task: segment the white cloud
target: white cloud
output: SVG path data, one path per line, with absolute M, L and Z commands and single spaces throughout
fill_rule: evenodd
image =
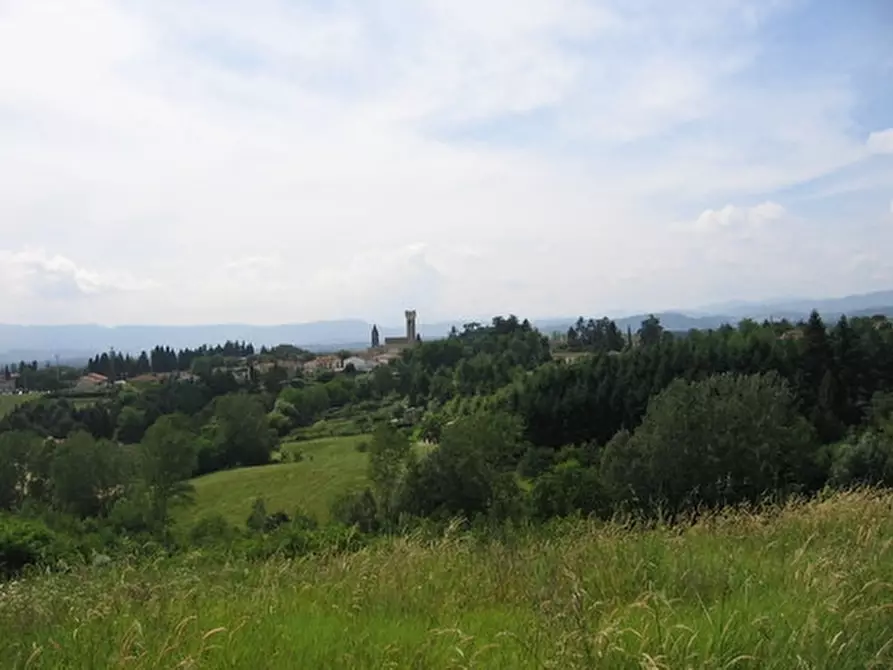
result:
M 647 307 L 741 296 L 701 257 L 736 259 L 743 273 L 760 264 L 735 251 L 746 236 L 771 258 L 800 227 L 792 205 L 777 189 L 797 187 L 863 160 L 890 131 L 865 137 L 852 127 L 859 94 L 839 72 L 766 77 L 764 25 L 783 18 L 790 2 L 646 2 L 377 0 L 301 5 L 280 0 L 221 1 L 211 10 L 196 0 L 72 0 L 64 3 L 0 0 L 0 61 L 18 65 L 0 68 L 0 231 L 17 292 L 4 306 L 6 320 L 84 321 L 86 305 L 116 322 L 254 321 L 275 322 L 346 316 L 385 319 L 415 305 L 424 319 L 512 311 L 524 315 L 575 313 L 638 305 Z M 773 286 L 756 275 L 747 289 L 788 292 L 816 274 L 813 264 L 795 259 Z M 697 227 L 727 232 L 706 241 L 682 234 L 670 223 L 698 212 Z M 832 260 L 841 234 L 827 224 L 823 241 Z M 78 301 L 50 301 L 50 286 L 66 287 Z M 882 246 L 885 234 L 868 227 L 861 243 Z M 20 260 L 32 248 L 46 249 L 40 260 Z M 874 280 L 854 273 L 854 289 Z M 111 288 L 140 288 L 138 298 Z
M 751 207 L 742 207 L 729 204 L 719 210 L 709 209 L 702 212 L 692 226 L 699 230 L 710 231 L 720 229 L 733 229 L 762 227 L 782 219 L 787 213 L 784 207 L 777 203 L 768 201 Z
M 893 127 L 885 130 L 870 133 L 866 145 L 870 152 L 876 154 L 893 154 Z
M 12 296 L 18 296 L 26 299 L 55 300 L 72 300 L 106 293 L 142 291 L 158 287 L 155 281 L 137 279 L 127 273 L 100 271 L 81 266 L 69 258 L 57 254 L 51 255 L 41 248 L 15 252 L 0 249 L 0 275 L 5 292 Z

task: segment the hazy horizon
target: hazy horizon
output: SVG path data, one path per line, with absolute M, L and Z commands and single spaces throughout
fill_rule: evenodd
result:
M 693 318 L 708 317 L 735 317 L 744 313 L 777 310 L 803 311 L 813 304 L 819 309 L 837 309 L 837 303 L 853 305 L 845 308 L 853 312 L 872 307 L 893 308 L 893 289 L 865 293 L 818 297 L 790 296 L 751 300 L 730 299 L 718 301 L 709 305 L 660 307 L 649 309 L 587 310 L 570 313 L 538 315 L 514 314 L 517 318 L 537 323 L 546 323 L 579 318 L 599 318 L 606 316 L 617 321 L 651 314 L 676 314 Z M 233 327 L 266 328 L 319 325 L 324 324 L 353 324 L 376 325 L 389 331 L 402 331 L 404 324 L 402 311 L 387 320 L 375 320 L 359 315 L 340 318 L 262 323 L 239 321 L 180 323 L 149 322 L 145 323 L 104 323 L 97 321 L 43 324 L 39 323 L 11 323 L 0 320 L 1 326 L 22 327 L 74 328 L 95 327 L 114 329 L 216 328 Z M 507 317 L 513 313 L 504 311 L 486 315 L 455 315 L 437 319 L 426 319 L 424 314 L 418 313 L 420 325 L 442 326 L 446 324 L 462 324 L 476 321 L 489 323 L 496 316 Z

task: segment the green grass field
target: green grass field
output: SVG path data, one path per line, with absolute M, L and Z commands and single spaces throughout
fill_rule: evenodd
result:
M 196 490 L 195 504 L 180 511 L 178 521 L 188 524 L 207 514 L 220 513 L 232 523 L 243 524 L 249 515 L 253 501 L 259 497 L 264 498 L 268 512 L 284 511 L 290 515 L 299 507 L 322 521 L 328 519 L 330 503 L 341 493 L 366 483 L 367 454 L 357 451 L 356 446 L 359 442 L 368 441 L 368 435 L 319 439 L 285 444 L 282 448 L 283 454 L 301 451 L 304 460 L 293 463 L 279 463 L 266 466 L 239 469 L 215 473 L 192 480 Z
M 24 394 L 22 395 L 0 395 L 0 418 L 5 416 L 19 406 L 25 403 L 29 402 L 38 398 L 40 394 Z
M 680 668 L 859 669 L 893 667 L 893 494 L 858 493 L 789 507 L 761 516 L 730 512 L 685 529 L 631 530 L 609 524 L 570 522 L 509 541 L 484 542 L 458 533 L 439 540 L 391 539 L 350 555 L 327 555 L 262 563 L 212 561 L 198 554 L 170 561 L 88 568 L 67 575 L 41 575 L 0 586 L 0 667 L 7 668 L 376 668 Z

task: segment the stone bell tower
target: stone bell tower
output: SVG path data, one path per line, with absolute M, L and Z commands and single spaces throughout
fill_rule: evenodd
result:
M 417 334 L 416 327 L 416 310 L 405 310 L 406 328 L 406 336 L 407 342 L 410 346 L 415 343 Z

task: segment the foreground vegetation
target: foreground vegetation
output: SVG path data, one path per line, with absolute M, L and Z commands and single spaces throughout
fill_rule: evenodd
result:
M 471 667 L 504 668 L 879 668 L 893 665 L 893 608 L 893 494 L 862 491 L 755 513 L 726 511 L 704 517 L 692 525 L 639 527 L 592 521 L 562 521 L 538 528 L 486 535 L 454 531 L 433 538 L 420 535 L 382 539 L 360 551 L 253 563 L 194 553 L 174 558 L 82 568 L 67 574 L 38 575 L 0 586 L 0 665 L 5 668 L 114 667 L 290 668 Z

